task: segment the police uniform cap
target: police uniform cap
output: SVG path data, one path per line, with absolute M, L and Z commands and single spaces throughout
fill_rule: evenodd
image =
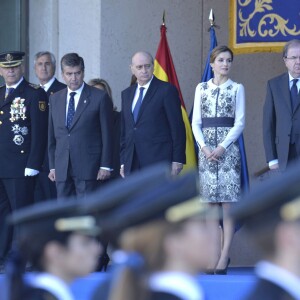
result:
M 8 219 L 8 223 L 18 227 L 21 236 L 25 236 L 29 234 L 43 234 L 47 235 L 47 232 L 57 232 L 58 234 L 62 232 L 77 232 L 89 235 L 96 235 L 100 233 L 100 228 L 97 226 L 95 217 L 88 214 L 82 214 L 77 211 L 79 211 L 78 207 L 79 203 L 74 199 L 70 199 L 63 202 L 49 201 L 32 205 L 18 210 L 12 213 Z
M 0 67 L 7 68 L 12 67 L 16 67 L 22 64 L 25 53 L 20 51 L 8 51 L 0 53 Z
M 238 203 L 233 208 L 231 211 L 231 216 L 237 221 L 244 222 L 247 229 L 251 231 L 256 231 L 268 226 L 276 226 L 279 222 L 295 220 L 300 218 L 300 180 L 299 163 L 298 163 L 287 171 L 279 174 L 275 177 L 265 182 L 257 184 L 257 186 Z
M 158 186 L 148 192 L 131 198 L 126 202 L 116 207 L 105 217 L 101 218 L 100 222 L 106 230 L 110 230 L 117 233 L 127 228 L 155 220 L 162 219 L 171 222 L 179 222 L 203 213 L 206 208 L 205 204 L 200 202 L 199 189 L 199 179 L 195 170 L 174 178 L 168 182 L 163 182 Z
M 171 180 L 170 169 L 170 165 L 166 163 L 159 163 L 132 174 L 124 179 L 118 179 L 97 191 L 87 196 L 80 206 L 81 213 L 91 213 L 98 216 L 99 218 L 109 213 L 113 209 L 128 201 L 132 198 L 138 195 L 143 195 L 158 186 Z

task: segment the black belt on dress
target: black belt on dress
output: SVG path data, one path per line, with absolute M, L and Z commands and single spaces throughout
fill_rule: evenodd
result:
M 202 118 L 202 128 L 215 127 L 233 127 L 235 119 L 230 117 L 213 117 L 211 118 Z

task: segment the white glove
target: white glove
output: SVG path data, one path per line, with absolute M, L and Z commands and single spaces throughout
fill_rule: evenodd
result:
M 34 176 L 38 174 L 39 172 L 39 171 L 29 168 L 25 168 L 24 176 Z

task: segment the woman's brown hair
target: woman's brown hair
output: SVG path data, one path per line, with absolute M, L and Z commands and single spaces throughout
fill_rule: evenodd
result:
M 210 63 L 213 63 L 218 55 L 221 53 L 228 52 L 230 53 L 232 59 L 232 61 L 234 56 L 232 50 L 228 47 L 224 45 L 220 45 L 222 46 L 218 46 L 213 49 L 210 56 Z

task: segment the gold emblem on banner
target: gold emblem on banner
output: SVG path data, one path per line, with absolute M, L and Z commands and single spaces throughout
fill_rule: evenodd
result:
M 285 19 L 278 14 L 274 13 L 266 13 L 267 11 L 273 11 L 272 0 L 255 0 L 255 4 L 254 9 L 248 16 L 244 18 L 240 9 L 238 14 L 240 23 L 239 24 L 241 28 L 240 31 L 240 36 L 246 36 L 255 37 L 258 31 L 259 36 L 264 37 L 269 36 L 274 37 L 280 33 L 285 36 L 288 34 L 294 36 L 300 35 L 300 30 L 297 31 L 297 27 L 294 23 L 292 28 L 287 27 L 289 20 Z M 257 31 L 250 27 L 250 22 L 257 13 L 265 13 L 261 18 L 258 24 Z M 239 0 L 239 5 L 245 7 L 252 3 L 250 0 L 243 2 Z M 268 23 L 272 27 L 264 29 L 262 28 L 267 26 Z

